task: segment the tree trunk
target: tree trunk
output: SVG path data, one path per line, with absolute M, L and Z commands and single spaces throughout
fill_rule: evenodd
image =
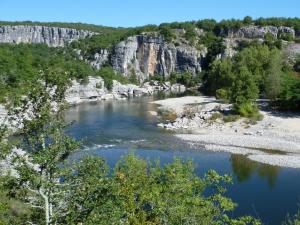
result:
M 42 188 L 40 188 L 39 191 L 40 194 L 44 200 L 45 208 L 45 221 L 46 225 L 50 225 L 51 221 L 51 210 L 52 212 L 51 206 L 49 202 L 49 198 L 44 192 Z

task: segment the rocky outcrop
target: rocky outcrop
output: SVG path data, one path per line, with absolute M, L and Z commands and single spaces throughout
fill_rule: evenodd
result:
M 39 43 L 46 44 L 51 47 L 60 47 L 75 40 L 92 36 L 92 35 L 96 33 L 92 32 L 83 30 L 79 30 L 68 28 L 53 27 L 41 26 L 27 26 L 20 25 L 16 26 L 0 26 L 0 43 Z
M 167 77 L 173 72 L 181 72 L 188 71 L 194 74 L 201 71 L 201 67 L 203 59 L 206 55 L 206 51 L 200 51 L 193 47 L 186 45 L 175 46 L 174 44 L 165 42 L 162 36 L 155 34 L 150 35 L 144 34 L 142 35 L 132 36 L 121 42 L 114 49 L 111 59 L 111 63 L 114 69 L 125 76 L 129 76 L 135 73 L 140 81 L 144 80 L 155 74 L 160 74 Z
M 281 34 L 291 34 L 294 38 L 295 36 L 295 31 L 293 28 L 281 26 L 280 27 L 272 26 L 248 26 L 238 29 L 230 29 L 222 34 L 230 38 L 245 38 L 249 39 L 260 38 L 264 38 L 267 33 L 271 34 L 274 38 L 278 38 Z
M 104 81 L 101 77 L 88 77 L 88 83 L 80 83 L 75 80 L 72 81 L 71 86 L 67 89 L 66 94 L 66 100 L 69 104 L 74 105 L 79 104 L 85 102 L 90 102 L 103 100 L 116 99 L 116 100 L 132 96 L 138 96 L 151 94 L 155 91 L 152 86 L 146 87 L 140 87 L 136 85 L 132 84 L 121 84 L 120 82 L 113 80 L 113 84 L 111 92 L 105 88 Z M 1 111 L 1 106 L 0 109 Z
M 283 54 L 287 57 L 285 57 L 292 66 L 296 63 L 296 59 L 299 54 L 300 56 L 300 44 L 298 43 L 285 43 L 282 48 L 283 50 Z
M 90 100 L 96 100 L 100 97 L 100 100 L 105 93 L 104 81 L 103 79 L 99 77 L 95 78 L 94 77 L 90 77 L 89 76 L 87 84 L 82 84 L 78 82 L 75 80 L 73 80 L 71 86 L 66 92 L 66 101 L 70 104 L 78 104 L 85 101 Z
M 102 49 L 100 52 L 95 54 L 94 56 L 94 60 L 90 62 L 90 65 L 96 69 L 98 69 L 98 70 L 105 64 L 109 62 L 109 53 L 107 49 Z

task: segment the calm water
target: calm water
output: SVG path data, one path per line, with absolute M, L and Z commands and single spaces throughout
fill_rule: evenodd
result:
M 154 99 L 150 98 L 137 98 L 129 100 L 84 104 L 71 108 L 67 114 L 67 120 L 75 121 L 68 132 L 75 137 L 83 140 L 85 148 L 74 156 L 76 158 L 86 155 L 95 155 L 104 157 L 111 167 L 123 156 L 133 151 L 139 156 L 149 160 L 159 159 L 163 163 L 172 162 L 174 155 L 185 159 L 192 159 L 197 167 L 196 173 L 202 176 L 208 169 L 213 169 L 217 171 L 221 174 L 229 174 L 233 176 L 234 180 L 234 185 L 229 187 L 227 195 L 240 205 L 234 213 L 234 216 L 249 214 L 260 218 L 266 224 L 270 224 L 274 225 L 279 224 L 285 217 L 287 213 L 294 214 L 297 209 L 297 204 L 300 203 L 300 170 L 275 167 L 253 162 L 242 156 L 225 153 L 215 153 L 204 151 L 201 149 L 191 149 L 179 140 L 173 137 L 172 133 L 162 130 L 156 127 L 157 122 L 155 118 L 151 117 L 147 112 L 157 109 L 154 104 L 148 104 Z

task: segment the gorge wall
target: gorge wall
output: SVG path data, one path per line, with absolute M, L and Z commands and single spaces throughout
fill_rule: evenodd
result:
M 122 41 L 111 49 L 103 49 L 96 53 L 93 60 L 87 60 L 80 56 L 81 59 L 89 62 L 92 67 L 99 69 L 105 64 L 111 65 L 113 69 L 123 75 L 128 77 L 135 74 L 138 79 L 142 81 L 148 78 L 152 75 L 157 74 L 167 77 L 174 72 L 183 72 L 188 71 L 194 74 L 200 72 L 207 53 L 206 46 L 200 49 L 188 44 L 186 40 L 173 43 L 166 42 L 163 37 L 157 33 L 145 33 L 140 35 L 131 36 Z M 0 43 L 41 43 L 46 44 L 50 47 L 62 47 L 67 43 L 84 38 L 87 38 L 99 33 L 83 30 L 79 30 L 67 28 L 40 26 L 27 26 L 20 25 L 16 26 L 0 26 Z M 241 28 L 222 31 L 221 34 L 224 38 L 224 44 L 226 48 L 224 53 L 224 57 L 232 57 L 235 53 L 235 49 L 239 39 L 263 39 L 268 32 L 275 38 L 279 38 L 281 34 L 289 34 L 295 38 L 295 29 L 288 27 L 262 26 L 246 26 Z M 197 36 L 205 35 L 204 31 Z M 80 49 L 77 54 L 80 55 Z
M 251 39 L 260 38 L 264 38 L 266 34 L 271 34 L 274 38 L 278 38 L 282 34 L 290 34 L 294 39 L 295 35 L 295 31 L 293 28 L 289 27 L 282 26 L 278 27 L 274 26 L 254 26 L 250 25 L 252 26 L 247 26 L 237 29 L 230 29 L 222 33 L 224 37 L 225 36 L 229 38 L 242 38 Z
M 0 43 L 17 43 L 15 44 L 24 43 L 37 43 L 46 44 L 50 47 L 61 47 L 68 43 L 82 38 L 86 38 L 96 34 L 93 32 L 83 30 L 79 30 L 68 28 L 53 27 L 41 26 L 26 26 L 20 25 L 16 26 L 12 26 L 6 25 L 8 26 L 0 26 Z
M 112 54 L 111 63 L 114 69 L 124 75 L 129 77 L 133 72 L 142 80 L 149 78 L 149 76 L 156 74 L 160 74 L 168 77 L 171 73 L 188 71 L 194 74 L 201 71 L 201 66 L 207 51 L 199 51 L 194 47 L 184 44 L 176 46 L 172 43 L 166 43 L 161 35 L 148 35 L 144 34 L 130 37 L 116 45 Z

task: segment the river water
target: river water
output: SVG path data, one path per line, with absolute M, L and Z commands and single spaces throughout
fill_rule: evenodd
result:
M 123 156 L 134 151 L 135 154 L 148 160 L 154 160 L 158 159 L 163 163 L 172 162 L 174 156 L 182 158 L 184 160 L 191 159 L 197 167 L 196 172 L 199 176 L 203 176 L 208 169 L 215 169 L 218 173 L 232 175 L 234 179 L 234 185 L 229 186 L 227 194 L 230 197 L 238 204 L 238 208 L 234 211 L 233 216 L 248 215 L 252 215 L 260 219 L 266 224 L 274 225 L 281 224 L 281 221 L 285 219 L 287 213 L 294 214 L 297 210 L 300 199 L 300 169 L 293 169 L 276 167 L 254 162 L 249 160 L 243 156 L 226 153 L 216 153 L 205 151 L 202 149 L 191 149 L 184 143 L 174 137 L 172 133 L 156 127 L 157 119 L 153 117 L 147 112 L 156 110 L 157 105 L 149 103 L 158 97 L 145 97 L 119 101 L 110 101 L 95 103 L 89 103 L 83 104 L 70 108 L 66 115 L 66 119 L 74 122 L 69 129 L 68 133 L 76 138 L 81 139 L 83 143 L 83 150 L 78 152 L 72 157 L 77 158 L 87 155 L 103 156 L 111 167 Z

